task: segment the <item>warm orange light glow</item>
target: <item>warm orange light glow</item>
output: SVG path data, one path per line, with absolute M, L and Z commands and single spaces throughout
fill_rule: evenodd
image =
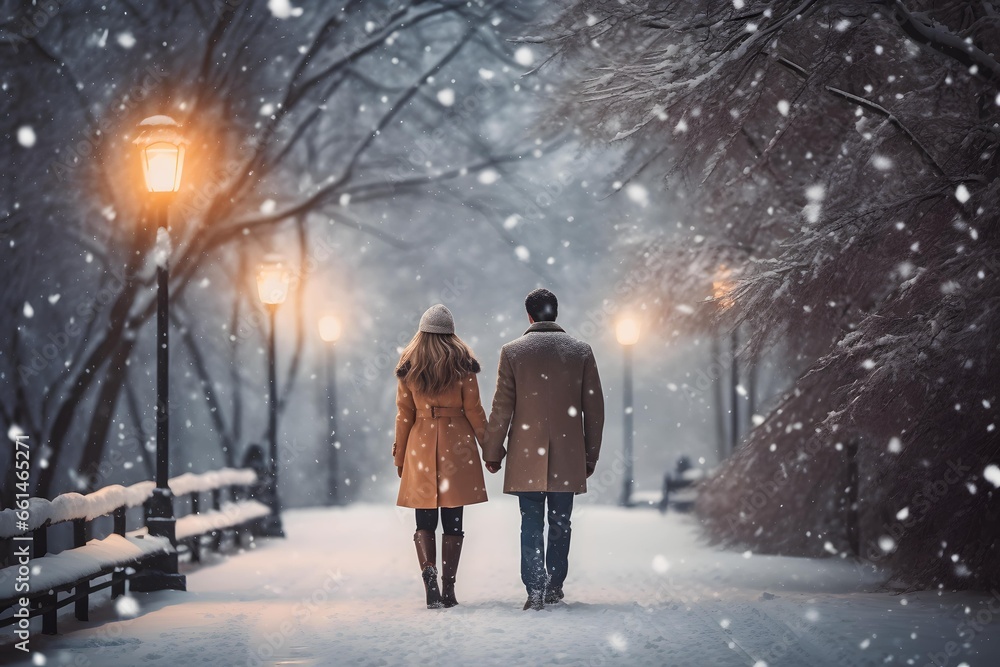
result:
M 638 320 L 630 316 L 624 316 L 617 321 L 616 326 L 616 336 L 618 343 L 624 346 L 630 346 L 636 344 L 640 336 L 640 324 Z
M 320 335 L 323 341 L 330 343 L 336 342 L 339 338 L 341 334 L 341 325 L 338 319 L 332 315 L 321 316 L 318 324 Z
M 259 297 L 264 304 L 271 305 L 279 305 L 285 301 L 287 297 L 291 280 L 291 275 L 280 260 L 273 259 L 267 261 L 259 267 L 257 278 Z
M 185 147 L 186 141 L 179 131 L 180 127 L 171 117 L 159 115 L 144 119 L 139 125 L 140 131 L 133 143 L 140 147 L 142 164 L 147 190 L 151 193 L 166 193 L 177 192 L 180 188 L 184 164 Z
M 732 272 L 725 264 L 719 266 L 713 284 L 713 300 L 717 302 L 724 311 L 736 303 L 731 295 L 735 285 L 734 281 L 730 279 Z
M 157 142 L 143 149 L 143 162 L 144 174 L 148 190 L 153 193 L 172 192 L 177 192 L 180 187 L 184 156 L 184 147 L 175 145 L 165 142 Z

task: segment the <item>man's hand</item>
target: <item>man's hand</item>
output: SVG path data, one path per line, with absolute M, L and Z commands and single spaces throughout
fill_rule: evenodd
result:
M 501 468 L 501 462 L 485 462 L 486 469 L 493 474 L 497 473 Z
M 596 468 L 596 462 L 590 462 L 588 461 L 586 465 L 586 478 L 590 478 L 594 472 Z
M 402 476 L 403 467 L 401 466 L 397 466 L 397 473 L 399 478 L 403 477 Z

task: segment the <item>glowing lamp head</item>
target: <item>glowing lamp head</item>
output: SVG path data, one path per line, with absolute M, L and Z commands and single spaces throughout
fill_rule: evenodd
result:
M 267 305 L 280 305 L 287 299 L 291 277 L 290 273 L 279 258 L 269 258 L 260 267 L 257 275 L 258 293 L 262 302 Z
M 637 343 L 640 335 L 640 325 L 638 320 L 630 316 L 625 316 L 618 320 L 616 324 L 616 336 L 618 343 L 624 346 L 630 346 Z
M 724 264 L 719 266 L 713 281 L 713 300 L 717 302 L 722 309 L 726 310 L 735 304 L 732 294 L 735 284 L 731 277 L 733 271 Z
M 144 119 L 139 125 L 139 134 L 132 142 L 139 147 L 147 191 L 151 193 L 171 193 L 179 191 L 183 171 L 186 140 L 180 132 L 180 125 L 169 116 L 159 115 Z
M 327 315 L 320 318 L 319 323 L 319 331 L 321 339 L 329 344 L 337 341 L 341 334 L 341 325 L 338 319 L 332 315 Z

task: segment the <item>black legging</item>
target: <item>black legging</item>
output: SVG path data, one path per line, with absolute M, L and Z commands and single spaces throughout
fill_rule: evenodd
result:
M 464 535 L 462 528 L 463 518 L 463 507 L 456 507 L 454 508 L 440 508 L 441 521 L 444 534 L 460 536 Z M 438 523 L 438 509 L 416 509 L 415 512 L 417 530 L 427 530 L 432 532 L 436 531 Z

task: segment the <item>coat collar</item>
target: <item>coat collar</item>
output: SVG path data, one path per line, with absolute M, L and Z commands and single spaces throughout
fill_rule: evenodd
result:
M 534 332 L 564 332 L 564 329 L 554 322 L 548 321 L 541 321 L 532 323 L 524 333 L 526 334 Z

